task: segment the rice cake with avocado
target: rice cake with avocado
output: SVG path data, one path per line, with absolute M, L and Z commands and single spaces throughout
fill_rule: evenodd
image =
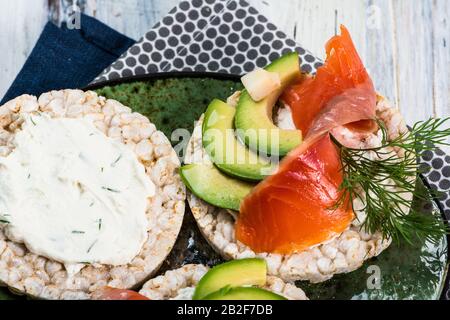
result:
M 195 287 L 206 273 L 210 269 L 206 266 L 198 264 L 189 264 L 175 270 L 168 271 L 164 274 L 149 281 L 142 288 L 139 293 L 144 296 L 152 300 L 191 300 L 194 293 Z M 291 300 L 307 300 L 305 293 L 300 289 L 291 284 L 287 283 L 276 277 L 268 275 L 266 284 L 262 288 L 285 297 Z
M 188 202 L 201 232 L 214 249 L 226 259 L 239 259 L 251 257 L 260 257 L 266 259 L 268 266 L 268 274 L 279 277 L 285 281 L 307 280 L 313 283 L 323 282 L 331 278 L 336 274 L 352 272 L 360 267 L 364 261 L 377 256 L 390 245 L 391 241 L 383 238 L 380 233 L 370 234 L 365 233 L 360 227 L 365 215 L 360 202 L 356 199 L 354 204 L 356 216 L 349 229 L 327 242 L 298 253 L 287 255 L 268 253 L 257 254 L 248 247 L 237 241 L 235 237 L 235 213 L 211 205 L 188 192 Z M 383 98 L 379 97 L 376 109 L 377 115 L 385 124 L 390 139 L 397 137 L 402 133 L 407 131 L 406 125 L 398 109 L 394 108 Z M 201 117 L 195 128 L 186 152 L 185 163 L 190 164 L 195 163 L 212 164 L 202 143 L 202 125 L 203 117 Z M 381 145 L 382 137 L 379 133 L 371 135 L 370 139 L 361 141 L 349 132 L 341 132 L 348 135 L 344 139 L 351 140 L 357 147 L 365 148 Z M 292 121 L 290 113 L 286 108 L 281 108 L 275 118 L 277 124 L 286 129 L 292 129 Z M 227 101 L 235 107 L 238 94 Z M 402 150 L 387 150 L 401 155 Z
M 94 263 L 104 258 L 92 257 L 93 263 L 82 262 L 75 264 L 70 263 L 67 270 L 61 259 L 55 260 L 36 254 L 20 241 L 12 241 L 18 234 L 4 221 L 0 225 L 0 283 L 16 293 L 44 299 L 90 299 L 92 292 L 103 286 L 122 288 L 134 288 L 143 283 L 156 272 L 171 250 L 177 238 L 183 220 L 185 205 L 185 188 L 178 174 L 180 163 L 169 141 L 147 118 L 114 100 L 108 100 L 91 91 L 85 92 L 78 90 L 63 90 L 46 93 L 37 98 L 27 95 L 20 96 L 0 107 L 0 120 L 1 130 L 0 149 L 3 162 L 8 156 L 15 153 L 19 147 L 15 147 L 15 138 L 25 131 L 26 126 L 40 126 L 39 122 L 32 117 L 42 117 L 55 122 L 65 120 L 69 121 L 90 122 L 94 131 L 92 135 L 120 148 L 125 148 L 135 156 L 138 171 L 142 170 L 143 178 L 135 183 L 147 183 L 154 186 L 154 196 L 146 197 L 142 215 L 147 223 L 145 227 L 147 231 L 138 254 L 128 264 L 118 264 L 124 261 L 119 259 L 115 265 Z M 117 200 L 126 201 L 112 194 L 126 191 L 125 189 L 117 190 L 104 186 L 95 191 L 85 190 L 80 184 L 80 199 L 84 199 L 85 194 L 98 196 L 102 203 L 110 204 Z M 72 237 L 88 235 L 85 229 L 72 232 Z M 101 221 L 96 221 L 99 230 L 115 230 L 108 226 L 102 225 Z M 129 162 L 119 164 L 120 156 L 110 163 L 110 167 L 125 165 Z M 97 160 L 91 155 L 84 155 L 80 153 L 79 158 L 87 158 L 91 161 Z M 69 166 L 65 172 L 72 174 L 81 174 Z M 89 258 L 89 252 L 95 250 L 90 246 L 86 253 Z M 59 177 L 63 180 L 74 178 L 70 176 Z M 131 216 L 136 221 L 140 221 L 138 217 Z M 106 211 L 101 207 L 100 212 Z M 125 224 L 132 223 L 124 220 Z M 25 235 L 24 240 L 30 239 Z

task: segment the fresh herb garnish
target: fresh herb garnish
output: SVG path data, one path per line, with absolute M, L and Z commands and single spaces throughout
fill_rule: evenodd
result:
M 32 174 L 28 174 L 27 179 L 30 179 L 31 175 Z
M 102 189 L 112 192 L 116 193 L 120 193 L 120 191 L 107 187 L 102 187 Z
M 100 231 L 102 227 L 102 220 L 101 217 L 98 221 L 99 226 L 98 224 L 98 227 Z
M 94 202 L 90 202 L 92 203 L 88 206 L 91 207 L 94 205 Z
M 0 223 L 7 224 L 11 223 L 10 222 L 6 220 L 0 219 Z
M 30 116 L 30 120 L 35 127 L 36 125 L 35 121 L 34 121 L 32 116 Z
M 122 155 L 118 155 L 120 156 L 111 164 L 111 167 L 115 167 L 115 165 L 119 162 L 122 157 Z
M 74 234 L 85 234 L 85 232 L 83 231 L 82 231 L 75 230 L 71 232 Z
M 408 132 L 400 135 L 392 141 L 388 141 L 386 129 L 383 124 L 379 123 L 383 136 L 382 146 L 369 149 L 353 149 L 344 146 L 332 137 L 335 144 L 339 147 L 343 166 L 343 181 L 341 185 L 342 194 L 336 206 L 340 206 L 349 200 L 352 204 L 354 199 L 359 199 L 363 205 L 367 216 L 361 227 L 368 233 L 380 232 L 384 238 L 390 238 L 398 243 L 402 238 L 411 244 L 416 237 L 436 243 L 450 230 L 438 214 L 424 214 L 411 206 L 413 199 L 432 201 L 436 198 L 437 194 L 429 188 L 417 188 L 416 184 L 421 181 L 419 174 L 425 173 L 424 166 L 416 160 L 426 152 L 435 150 L 438 145 L 447 145 L 446 140 L 450 135 L 450 129 L 442 128 L 450 119 L 446 119 L 431 119 L 427 121 L 418 123 Z M 399 156 L 394 150 L 402 150 L 404 156 Z
M 98 241 L 99 240 L 95 240 L 90 246 L 87 251 L 88 254 L 94 246 Z

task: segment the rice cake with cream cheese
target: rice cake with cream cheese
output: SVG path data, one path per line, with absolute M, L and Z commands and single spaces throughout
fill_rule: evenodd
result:
M 130 232 L 146 230 L 146 235 L 138 237 L 133 246 L 132 250 L 122 257 L 113 255 L 96 259 L 99 255 L 93 254 L 91 263 L 86 262 L 73 264 L 67 256 L 55 256 L 47 251 L 32 250 L 22 243 L 29 239 L 11 231 L 7 223 L 0 224 L 0 283 L 9 287 L 13 292 L 46 299 L 89 299 L 92 292 L 106 285 L 119 288 L 129 289 L 141 284 L 156 272 L 172 248 L 180 230 L 184 213 L 185 189 L 177 172 L 180 165 L 178 158 L 169 141 L 148 119 L 116 101 L 103 98 L 92 92 L 84 92 L 80 90 L 63 90 L 46 93 L 37 98 L 27 95 L 21 96 L 0 107 L 0 156 L 4 161 L 9 155 L 13 155 L 17 144 L 16 137 L 25 132 L 27 125 L 38 125 L 33 117 L 43 116 L 44 121 L 54 124 L 66 120 L 70 123 L 83 126 L 85 122 L 77 124 L 77 119 L 89 120 L 98 131 L 94 132 L 108 138 L 108 142 L 103 141 L 106 147 L 114 146 L 118 149 L 101 149 L 106 153 L 110 152 L 110 157 L 103 157 L 104 163 L 116 158 L 110 165 L 126 171 L 135 170 L 140 178 L 135 181 L 113 178 L 118 172 L 113 170 L 102 182 L 105 186 L 96 183 L 99 177 L 83 183 L 84 187 L 94 188 L 87 193 L 104 200 L 103 212 L 116 202 L 121 209 L 113 212 L 123 214 L 129 206 L 129 200 L 134 201 L 145 197 L 146 203 L 140 205 L 137 211 L 144 209 L 143 215 L 129 215 L 135 226 Z M 135 191 L 141 198 L 133 198 L 130 193 L 122 198 L 105 194 L 118 192 L 105 182 L 115 183 L 118 188 L 130 188 L 130 192 Z M 88 169 L 85 162 L 78 170 L 61 170 L 60 172 L 82 176 L 81 172 Z M 103 158 L 95 159 L 89 154 L 89 162 L 98 166 Z M 123 164 L 116 163 L 118 150 L 123 153 Z M 83 151 L 89 152 L 102 144 L 95 144 Z M 135 154 L 136 163 L 129 167 L 125 165 L 129 163 Z M 62 175 L 60 179 L 72 179 L 75 177 Z M 102 239 L 103 249 L 108 248 L 108 244 Z M 37 254 L 38 252 L 57 259 L 51 259 Z M 78 261 L 83 256 L 76 255 L 73 261 Z M 66 157 L 77 148 L 64 153 Z M 130 221 L 122 220 L 123 224 L 129 225 Z M 71 140 L 81 144 L 72 135 Z M 117 231 L 117 226 L 109 231 Z M 26 157 L 22 156 L 20 161 L 24 161 Z M 143 189 L 135 186 L 142 184 Z M 122 245 L 128 246 L 122 239 Z M 74 233 L 75 237 L 82 233 Z M 122 263 L 132 259 L 129 263 Z

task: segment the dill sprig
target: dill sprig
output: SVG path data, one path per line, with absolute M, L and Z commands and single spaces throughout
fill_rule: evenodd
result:
M 110 192 L 116 193 L 120 193 L 120 191 L 109 187 L 102 187 L 102 189 L 103 189 Z
M 396 242 L 403 240 L 411 244 L 418 238 L 436 243 L 450 230 L 448 226 L 438 214 L 425 214 L 412 206 L 412 200 L 432 201 L 439 195 L 429 188 L 418 188 L 416 184 L 421 181 L 420 175 L 427 170 L 417 159 L 427 151 L 433 151 L 440 145 L 448 145 L 446 140 L 450 135 L 450 128 L 443 128 L 448 122 L 450 118 L 445 119 L 431 119 L 415 124 L 411 130 L 390 141 L 383 123 L 378 122 L 383 136 L 381 147 L 366 149 L 355 149 L 344 146 L 333 137 L 333 141 L 339 147 L 343 166 L 343 181 L 340 187 L 342 194 L 336 206 L 341 206 L 346 200 L 353 204 L 353 199 L 359 199 L 367 215 L 361 227 L 368 233 L 380 232 L 384 238 L 389 238 Z M 403 155 L 399 156 L 395 150 L 402 151 Z
M 115 167 L 117 163 L 121 160 L 122 156 L 123 155 L 119 155 L 117 159 L 111 164 L 111 167 Z
M 94 246 L 95 246 L 98 241 L 98 239 L 96 240 L 91 244 L 87 250 L 87 253 L 91 253 L 90 252 Z

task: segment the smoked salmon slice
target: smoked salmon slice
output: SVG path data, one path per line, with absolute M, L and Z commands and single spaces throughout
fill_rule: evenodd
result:
M 284 92 L 282 99 L 291 109 L 296 127 L 304 132 L 306 139 L 313 139 L 339 126 L 351 124 L 350 128 L 359 131 L 374 131 L 377 127 L 375 121 L 375 111 L 377 98 L 373 83 L 359 56 L 348 31 L 345 27 L 341 25 L 341 34 L 334 37 L 327 43 L 326 48 L 327 58 L 325 64 L 318 69 L 316 76 L 291 86 Z
M 341 233 L 348 228 L 354 216 L 350 199 L 342 199 L 341 185 L 343 181 L 342 163 L 338 149 L 331 139 L 330 133 L 333 129 L 343 126 L 359 133 L 372 132 L 377 129 L 376 119 L 376 106 L 377 96 L 372 82 L 358 54 L 347 29 L 341 25 L 341 34 L 332 38 L 326 45 L 327 58 L 325 64 L 318 69 L 316 76 L 291 86 L 282 94 L 282 99 L 291 109 L 296 127 L 305 133 L 304 143 L 283 159 L 277 172 L 260 183 L 241 203 L 240 214 L 236 223 L 236 238 L 257 252 L 288 254 L 301 251 L 322 243 Z
M 240 207 L 240 213 L 236 223 L 236 235 L 237 239 L 258 253 L 265 252 L 287 254 L 304 250 L 310 247 L 321 243 L 344 231 L 349 225 L 353 218 L 353 211 L 348 201 L 342 201 L 340 206 L 335 207 L 341 197 L 340 186 L 343 180 L 342 169 L 339 152 L 328 134 L 320 138 L 302 145 L 288 155 L 281 163 L 277 173 L 269 177 L 258 185 L 249 196 L 245 198 Z

